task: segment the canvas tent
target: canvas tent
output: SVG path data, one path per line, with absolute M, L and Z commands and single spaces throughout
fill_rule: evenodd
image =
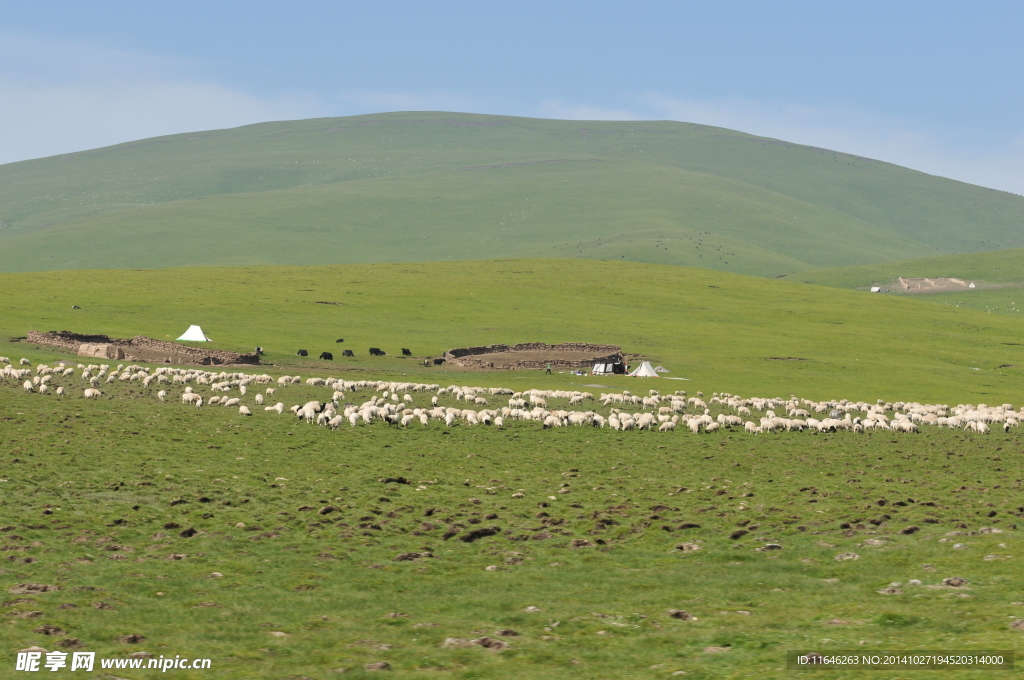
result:
M 176 340 L 181 341 L 211 342 L 211 339 L 205 335 L 200 326 L 196 325 L 191 325 L 185 333 Z
M 652 366 L 649 361 L 644 361 L 639 367 L 629 374 L 630 376 L 637 377 L 660 377 Z
M 592 373 L 596 375 L 609 375 L 613 373 L 613 364 L 609 364 L 599 363 L 600 364 L 595 364 Z

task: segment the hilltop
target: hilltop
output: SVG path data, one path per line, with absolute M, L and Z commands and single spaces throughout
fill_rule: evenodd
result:
M 825 267 L 876 264 L 898 259 L 1024 247 L 1024 198 L 921 173 L 874 160 L 708 126 L 674 122 L 561 121 L 450 113 L 413 112 L 258 124 L 234 129 L 180 134 L 0 166 L 0 271 L 268 264 L 301 265 L 535 257 L 606 259 L 685 265 L 768 277 Z

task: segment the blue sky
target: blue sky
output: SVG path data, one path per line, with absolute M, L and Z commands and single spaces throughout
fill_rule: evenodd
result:
M 711 124 L 851 152 L 1024 195 L 1024 40 L 1024 4 L 1004 2 L 668 2 L 664 3 L 550 2 L 300 2 L 275 3 L 1 2 L 0 10 L 0 164 L 168 133 L 232 126 L 267 120 L 407 110 L 447 110 L 574 119 L 671 119 Z

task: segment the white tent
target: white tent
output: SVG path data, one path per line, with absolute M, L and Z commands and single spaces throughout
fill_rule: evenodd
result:
M 211 342 L 211 339 L 205 335 L 200 326 L 196 325 L 191 325 L 185 333 L 176 340 L 181 341 Z
M 629 376 L 638 377 L 660 377 L 652 366 L 649 361 L 644 361 L 639 367 L 629 374 Z
M 613 364 L 595 364 L 592 373 L 598 375 L 607 375 L 613 373 Z

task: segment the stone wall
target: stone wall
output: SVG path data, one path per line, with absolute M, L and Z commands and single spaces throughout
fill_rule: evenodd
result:
M 107 336 L 78 334 L 67 331 L 54 331 L 50 332 L 28 331 L 26 339 L 29 343 L 63 348 L 78 355 L 117 360 L 138 361 L 157 363 L 212 365 L 233 364 L 259 364 L 259 355 L 253 353 L 241 354 L 228 351 L 189 346 L 142 336 L 129 339 L 112 339 Z
M 572 369 L 581 368 L 591 368 L 598 363 L 617 363 L 623 361 L 623 355 L 620 347 L 613 345 L 600 345 L 585 343 L 565 343 L 557 345 L 550 345 L 543 343 L 523 343 L 512 346 L 502 344 L 452 349 L 445 354 L 445 360 L 460 366 L 487 369 L 518 370 L 545 368 L 549 364 L 554 368 Z M 586 353 L 590 356 L 580 359 L 560 358 L 556 356 L 538 359 L 527 359 L 517 358 L 516 354 L 522 352 L 536 353 L 541 352 L 567 352 Z M 489 356 L 485 359 L 476 358 L 481 355 L 502 355 L 508 356 Z

